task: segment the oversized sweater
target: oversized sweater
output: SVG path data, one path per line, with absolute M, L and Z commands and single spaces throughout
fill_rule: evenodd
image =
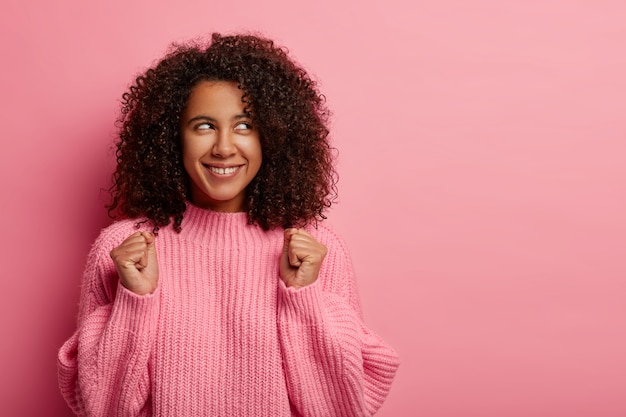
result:
M 284 241 L 282 229 L 265 231 L 258 226 L 248 224 L 246 213 L 218 213 L 188 204 L 180 234 L 169 227 L 161 229 L 156 239 L 159 270 L 158 288 L 151 294 L 138 296 L 121 285 L 109 252 L 135 231 L 137 220 L 119 221 L 104 229 L 90 251 L 83 279 L 77 331 L 59 350 L 58 373 L 61 392 L 74 413 L 87 416 L 214 416 L 219 417 L 304 416 L 370 416 L 381 406 L 387 394 L 398 365 L 397 354 L 363 324 L 350 260 L 343 243 L 332 230 L 322 223 L 306 230 L 329 249 L 316 282 L 300 289 L 287 288 L 279 277 L 279 261 Z

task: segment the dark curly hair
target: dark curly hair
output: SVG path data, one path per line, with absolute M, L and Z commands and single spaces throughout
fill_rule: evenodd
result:
M 333 163 L 333 150 L 328 141 L 329 112 L 315 82 L 304 69 L 289 58 L 285 50 L 264 37 L 249 34 L 226 36 L 214 33 L 210 43 L 195 42 L 173 45 L 167 55 L 152 68 L 136 78 L 134 84 L 123 94 L 121 113 L 117 122 L 120 130 L 116 148 L 116 168 L 111 189 L 112 202 L 108 207 L 111 217 L 144 218 L 151 222 L 155 232 L 172 222 L 175 230 L 180 231 L 187 200 L 191 199 L 190 181 L 183 165 L 181 138 L 181 116 L 193 87 L 202 81 L 235 81 L 243 91 L 243 101 L 260 135 L 262 154 L 261 168 L 246 190 L 246 208 L 249 222 L 258 224 L 266 230 L 276 227 L 302 226 L 325 217 L 323 212 L 335 201 L 337 176 Z

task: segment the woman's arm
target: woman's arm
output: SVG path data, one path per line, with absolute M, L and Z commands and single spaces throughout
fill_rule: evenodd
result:
M 294 412 L 302 416 L 371 416 L 379 409 L 386 397 L 398 366 L 398 358 L 396 352 L 363 324 L 351 263 L 343 242 L 329 229 L 320 226 L 316 238 L 329 248 L 317 280 L 311 284 L 300 288 L 289 288 L 280 279 L 278 293 L 278 325 L 287 387 Z
M 119 280 L 115 265 L 109 255 L 110 251 L 124 237 L 110 231 L 103 232 L 94 245 L 88 257 L 83 279 L 77 332 L 61 347 L 58 358 L 58 374 L 60 389 L 70 408 L 78 415 L 100 416 L 137 415 L 151 415 L 150 402 L 150 382 L 148 363 L 156 329 L 159 310 L 159 291 L 140 296 L 118 284 Z

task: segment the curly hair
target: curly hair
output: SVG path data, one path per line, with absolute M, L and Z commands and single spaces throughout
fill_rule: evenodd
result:
M 173 45 L 167 55 L 154 66 L 138 77 L 122 97 L 121 113 L 118 119 L 119 139 L 116 143 L 116 167 L 111 188 L 112 203 L 107 206 L 112 217 L 144 218 L 152 224 L 154 231 L 173 222 L 174 229 L 180 232 L 187 201 L 191 198 L 190 181 L 182 162 L 181 116 L 194 86 L 203 81 L 235 81 L 243 92 L 243 102 L 259 132 L 262 152 L 262 167 L 246 189 L 246 209 L 249 223 L 256 223 L 266 230 L 277 227 L 301 226 L 325 218 L 324 212 L 335 201 L 337 177 L 333 162 L 333 150 L 328 139 L 329 112 L 325 104 L 325 97 L 318 91 L 317 84 L 304 69 L 288 57 L 287 51 L 268 39 L 254 35 L 223 36 L 215 32 L 208 45 L 200 42 Z

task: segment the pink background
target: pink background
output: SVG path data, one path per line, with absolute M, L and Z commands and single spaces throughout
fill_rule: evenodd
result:
M 103 207 L 112 166 L 110 147 L 120 96 L 133 76 L 162 55 L 169 43 L 214 32 L 256 28 L 285 45 L 320 81 L 334 114 L 333 138 L 340 151 L 341 201 L 329 217 L 353 251 L 367 323 L 398 349 L 402 362 L 396 382 L 379 416 L 480 417 L 539 416 L 626 417 L 626 162 L 626 6 L 622 0 L 546 0 L 538 1 L 454 0 L 316 1 L 303 6 L 294 1 L 110 1 L 94 3 L 76 0 L 36 1 L 4 0 L 0 9 L 1 77 L 0 237 L 1 413 L 7 416 L 70 415 L 56 388 L 56 350 L 73 331 L 80 277 L 86 253 L 98 230 L 109 222 Z

